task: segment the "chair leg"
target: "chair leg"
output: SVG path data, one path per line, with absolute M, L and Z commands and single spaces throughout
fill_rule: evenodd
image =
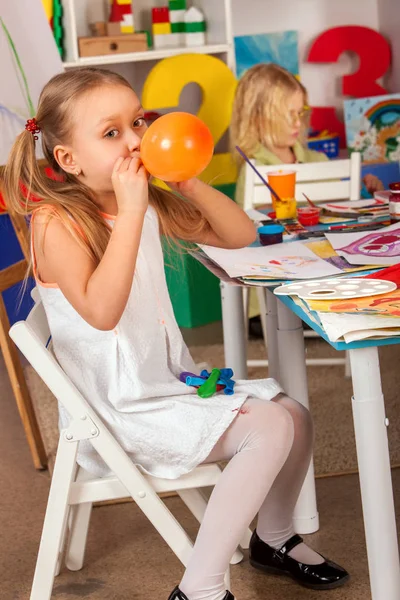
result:
M 73 511 L 73 507 L 69 506 L 68 508 L 67 517 L 66 517 L 62 534 L 61 539 L 57 562 L 55 572 L 55 577 L 58 577 L 60 573 L 62 565 L 64 552 L 66 544 L 66 539 L 68 538 Z
M 186 489 L 184 490 L 177 490 L 178 495 L 180 496 L 182 500 L 192 513 L 199 522 L 200 523 L 202 522 L 207 506 L 207 502 L 201 491 L 197 489 Z M 237 549 L 234 554 L 231 560 L 231 564 L 236 564 L 240 563 L 244 559 L 243 555 L 239 549 Z
M 90 440 L 93 446 L 126 488 L 134 500 L 185 567 L 192 552 L 193 544 L 187 533 L 175 518 L 145 478 L 133 464 L 122 448 L 106 443 L 113 440 L 108 431 L 104 430 L 99 436 Z M 100 438 L 106 438 L 110 436 L 109 440 Z
M 92 503 L 89 502 L 71 506 L 71 514 L 69 524 L 69 531 L 65 556 L 65 562 L 68 569 L 73 571 L 77 571 L 81 569 L 83 565 L 86 548 L 86 544 L 92 508 Z M 86 471 L 81 467 L 79 467 L 76 476 L 75 481 L 81 482 L 92 478 L 91 474 Z
M 240 547 L 243 549 L 248 549 L 250 545 L 251 535 L 252 537 L 252 532 L 250 528 L 247 528 L 240 543 Z
M 188 508 L 200 524 L 203 519 L 207 506 L 207 501 L 199 489 L 185 489 L 177 490 L 177 493 Z
M 72 515 L 71 525 L 66 553 L 65 562 L 68 569 L 72 571 L 77 571 L 81 569 L 83 565 L 86 546 L 87 537 L 92 509 L 92 503 L 88 502 L 89 503 L 83 503 L 74 507 Z
M 42 534 L 31 593 L 30 600 L 50 600 L 64 531 L 69 509 L 68 501 L 71 484 L 74 478 L 76 469 L 76 458 L 78 447 L 78 442 L 67 442 L 61 433 L 47 506 Z

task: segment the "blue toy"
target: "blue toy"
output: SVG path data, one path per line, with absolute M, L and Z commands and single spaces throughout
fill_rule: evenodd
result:
M 182 372 L 180 375 L 180 380 L 190 386 L 201 388 L 213 375 L 213 390 L 211 395 L 223 389 L 225 395 L 233 395 L 235 382 L 232 378 L 233 374 L 233 370 L 229 368 L 220 369 L 218 379 L 214 382 L 217 370 L 215 369 L 210 374 L 207 370 L 203 370 L 200 375 L 189 372 Z M 207 395 L 203 396 L 204 388 L 201 393 L 201 397 L 211 397 L 208 395 L 210 390 L 207 391 Z

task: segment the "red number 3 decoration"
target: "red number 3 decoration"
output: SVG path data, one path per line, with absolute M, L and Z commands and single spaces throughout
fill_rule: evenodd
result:
M 343 76 L 342 89 L 343 95 L 357 97 L 373 96 L 387 93 L 387 90 L 375 81 L 383 76 L 390 66 L 391 56 L 390 46 L 387 40 L 378 32 L 370 28 L 359 26 L 343 26 L 329 29 L 317 38 L 310 49 L 307 59 L 309 63 L 335 63 L 343 52 L 355 52 L 359 58 L 359 68 L 356 72 Z M 344 136 L 344 125 L 337 119 L 334 107 L 315 107 L 313 111 L 311 122 L 313 129 L 328 129 L 339 133 Z

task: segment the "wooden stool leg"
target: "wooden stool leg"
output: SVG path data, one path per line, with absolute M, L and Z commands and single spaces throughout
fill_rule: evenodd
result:
M 33 460 L 36 469 L 45 469 L 47 466 L 47 457 L 29 393 L 16 347 L 9 337 L 8 333 L 10 325 L 2 295 L 0 293 L 0 347 L 4 357 L 6 367 L 10 378 L 11 384 L 30 450 Z

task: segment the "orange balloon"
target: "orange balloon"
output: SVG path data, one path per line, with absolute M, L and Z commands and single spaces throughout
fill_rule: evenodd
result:
M 152 123 L 145 133 L 141 142 L 140 153 L 143 164 L 150 174 L 162 180 L 174 182 L 184 181 L 196 176 L 204 170 L 212 158 L 214 147 L 213 138 L 207 126 L 197 117 L 189 113 L 179 112 L 174 112 L 162 116 Z

